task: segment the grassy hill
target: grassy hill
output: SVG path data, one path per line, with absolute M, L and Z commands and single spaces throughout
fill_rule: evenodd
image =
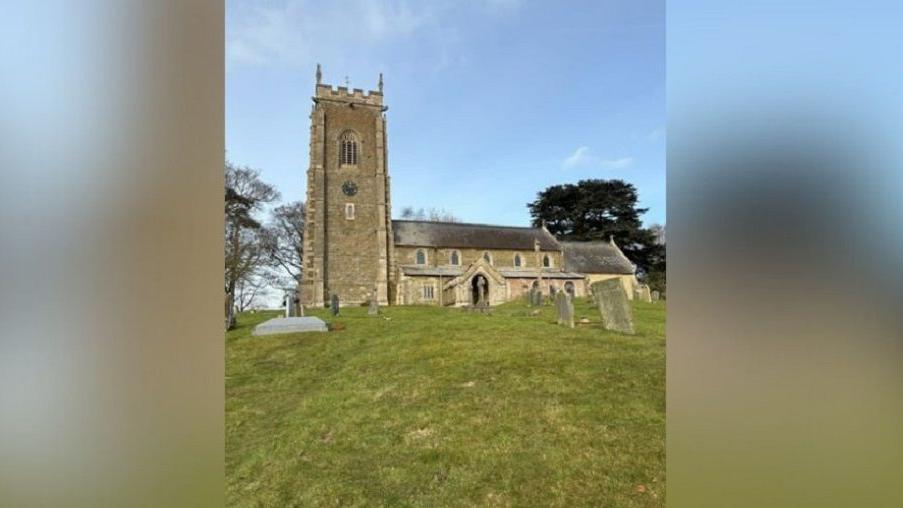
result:
M 571 330 L 555 324 L 553 307 L 544 307 L 537 317 L 521 302 L 500 305 L 491 315 L 428 307 L 389 307 L 378 317 L 367 317 L 365 308 L 347 308 L 335 319 L 323 310 L 311 311 L 342 330 L 330 333 L 251 337 L 252 326 L 278 313 L 240 314 L 238 327 L 226 335 L 226 497 L 229 506 L 552 506 L 664 506 L 665 303 L 633 303 L 638 335 L 624 336 L 602 330 L 597 312 L 588 301 L 577 300 L 576 312 L 594 321 Z

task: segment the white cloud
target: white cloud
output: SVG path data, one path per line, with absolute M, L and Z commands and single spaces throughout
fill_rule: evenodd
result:
M 616 159 L 608 160 L 604 160 L 600 161 L 600 166 L 605 169 L 620 169 L 627 168 L 633 165 L 634 159 L 631 157 L 623 157 Z
M 242 65 L 264 65 L 278 63 L 299 66 L 308 66 L 318 61 L 334 66 L 376 45 L 417 35 L 429 38 L 439 49 L 454 37 L 454 27 L 447 26 L 449 10 L 461 7 L 455 2 L 426 2 L 411 0 L 351 0 L 339 2 L 316 0 L 288 0 L 277 6 L 252 2 L 230 2 L 227 12 L 226 35 L 226 57 L 227 67 Z M 490 12 L 511 10 L 517 7 L 518 0 L 485 0 L 473 6 Z
M 599 167 L 603 169 L 624 169 L 632 166 L 634 162 L 634 157 L 623 157 L 615 159 L 601 159 L 592 153 L 590 148 L 586 146 L 582 146 L 577 148 L 573 154 L 568 157 L 562 162 L 562 166 L 567 169 L 582 167 Z
M 590 153 L 589 147 L 581 146 L 570 156 L 563 161 L 563 166 L 566 168 L 572 168 L 590 165 L 593 162 L 594 158 Z

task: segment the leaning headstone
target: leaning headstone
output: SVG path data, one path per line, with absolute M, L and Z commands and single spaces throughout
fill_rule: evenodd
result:
M 656 290 L 651 292 L 651 300 L 654 301 L 659 301 L 660 299 L 660 292 Z
M 379 314 L 378 295 L 377 291 L 375 288 L 370 299 L 368 311 L 368 315 L 375 316 Z
M 563 324 L 564 305 L 566 300 L 566 295 L 559 293 L 554 299 L 556 311 L 557 324 Z
M 330 309 L 333 316 L 337 316 L 339 313 L 339 298 L 337 294 L 333 294 L 331 298 L 330 305 Z
M 574 310 L 573 303 L 568 293 L 564 291 L 558 291 L 555 298 L 555 303 L 557 314 L 557 323 L 566 325 L 573 329 L 574 325 Z
M 627 294 L 618 279 L 609 279 L 593 283 L 592 288 L 601 316 L 604 329 L 629 334 L 634 334 L 632 313 Z
M 315 317 L 290 317 L 288 318 L 274 318 L 257 325 L 251 333 L 255 336 L 277 334 L 299 333 L 310 332 L 326 332 L 328 329 L 325 322 L 319 318 Z

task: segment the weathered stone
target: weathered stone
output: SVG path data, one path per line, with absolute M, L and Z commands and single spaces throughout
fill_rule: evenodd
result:
M 253 330 L 252 335 L 257 336 L 264 335 L 311 332 L 326 332 L 327 328 L 326 323 L 321 319 L 314 317 L 290 317 L 288 318 L 274 318 L 258 325 Z
M 652 301 L 659 301 L 660 299 L 660 292 L 656 290 L 651 292 L 651 297 Z
M 330 309 L 333 316 L 338 316 L 340 307 L 339 304 L 339 298 L 337 294 L 333 294 L 330 301 Z
M 374 290 L 371 297 L 368 310 L 368 315 L 375 316 L 379 314 L 378 295 L 377 290 Z
M 292 289 L 290 290 L 286 290 L 284 294 L 283 302 L 285 309 L 285 317 L 295 317 L 304 316 L 303 310 L 303 306 L 301 306 L 299 296 L 296 290 Z
M 592 286 L 594 296 L 596 300 L 605 329 L 633 335 L 634 330 L 631 307 L 627 295 L 620 282 L 616 278 L 595 282 Z
M 569 326 L 570 328 L 574 328 L 574 310 L 573 303 L 569 294 L 564 291 L 558 291 L 555 297 L 555 303 L 557 314 L 557 323 Z
M 652 302 L 652 299 L 649 286 L 645 284 L 638 284 L 634 290 L 634 298 L 639 301 L 650 303 Z

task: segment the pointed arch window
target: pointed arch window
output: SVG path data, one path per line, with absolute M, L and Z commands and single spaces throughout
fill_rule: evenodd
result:
M 340 165 L 354 165 L 358 164 L 359 148 L 359 144 L 356 135 L 350 131 L 346 131 L 341 135 L 340 142 L 341 151 L 340 156 Z
M 517 267 L 521 267 L 523 264 L 520 254 L 515 254 L 514 259 L 514 266 Z
M 551 259 L 548 255 L 544 255 L 543 258 L 543 267 L 551 267 Z
M 460 256 L 458 251 L 452 251 L 450 257 L 450 264 L 455 266 L 460 265 Z
M 427 263 L 426 252 L 422 249 L 417 249 L 415 257 L 415 261 L 417 265 L 424 265 Z

